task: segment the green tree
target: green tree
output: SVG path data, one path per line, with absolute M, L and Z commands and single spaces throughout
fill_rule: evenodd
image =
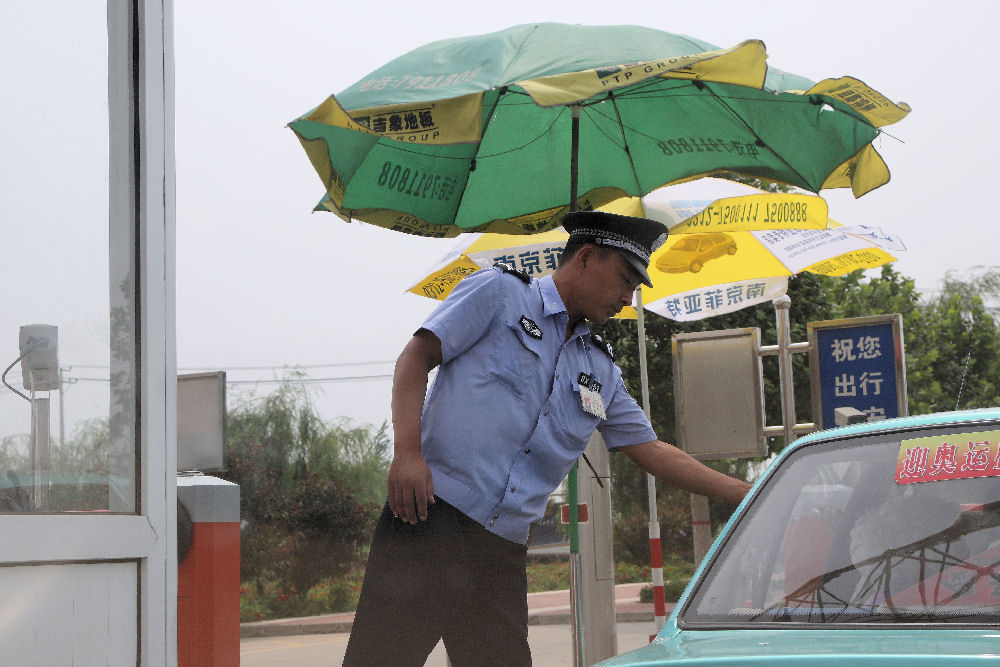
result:
M 389 443 L 386 424 L 378 428 L 354 426 L 348 418 L 328 423 L 317 414 L 301 372 L 289 372 L 276 390 L 261 399 L 254 395 L 243 397 L 227 414 L 226 472 L 219 476 L 241 485 L 241 516 L 246 526 L 241 539 L 241 574 L 244 580 L 274 579 L 302 594 L 323 578 L 341 574 L 362 563 L 367 539 L 384 499 Z
M 922 305 L 919 328 L 909 327 L 907 339 L 907 376 L 910 412 L 921 413 L 998 405 L 1000 400 L 1000 339 L 995 318 L 983 297 L 995 299 L 1000 272 L 994 270 L 965 281 L 950 272 L 945 279 L 941 292 Z

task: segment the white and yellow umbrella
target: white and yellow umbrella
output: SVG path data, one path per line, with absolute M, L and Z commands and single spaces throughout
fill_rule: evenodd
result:
M 874 229 L 845 226 L 828 218 L 826 202 L 819 196 L 797 193 L 770 193 L 725 179 L 705 178 L 656 190 L 643 198 L 624 198 L 600 209 L 610 212 L 656 219 L 667 225 L 671 233 L 666 244 L 652 255 L 649 272 L 654 287 L 642 287 L 644 308 L 671 319 L 685 321 L 723 314 L 775 299 L 787 292 L 787 277 L 803 271 L 838 276 L 860 268 L 872 268 L 896 260 L 886 249 L 902 249 L 901 242 Z M 467 275 L 498 262 L 507 263 L 531 276 L 541 277 L 554 271 L 567 236 L 562 228 L 536 235 L 467 234 L 407 291 L 439 300 L 445 298 L 459 281 Z M 636 318 L 635 309 L 625 308 L 618 317 Z
M 825 201 L 813 195 L 768 193 L 734 182 L 708 178 L 655 191 L 643 197 L 644 216 L 666 223 L 671 231 L 667 242 L 651 256 L 649 273 L 654 287 L 643 287 L 642 297 L 645 309 L 674 320 L 690 321 L 731 312 L 777 298 L 787 292 L 787 277 L 806 272 L 839 277 L 857 269 L 874 268 L 896 260 L 890 251 L 905 249 L 898 237 L 885 234 L 879 229 L 860 226 L 849 227 L 828 218 Z M 710 193 L 726 192 L 725 198 L 713 200 Z

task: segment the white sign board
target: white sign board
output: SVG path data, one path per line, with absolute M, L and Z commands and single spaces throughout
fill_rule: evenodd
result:
M 764 427 L 763 383 L 759 327 L 679 334 L 674 335 L 672 341 L 677 445 L 697 459 L 752 458 L 766 456 L 767 450 Z
M 225 399 L 226 376 L 224 372 L 212 372 L 195 374 L 179 375 L 177 381 L 177 470 L 220 471 L 224 469 Z

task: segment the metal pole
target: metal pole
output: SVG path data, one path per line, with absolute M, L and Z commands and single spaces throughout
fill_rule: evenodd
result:
M 579 597 L 585 631 L 584 642 L 584 663 L 590 665 L 611 658 L 618 654 L 617 641 L 615 603 L 613 535 L 611 509 L 610 459 L 603 437 L 596 430 L 590 437 L 585 453 L 591 465 L 580 469 L 578 476 L 578 496 L 580 503 L 588 506 L 589 521 L 581 522 L 579 528 L 580 550 L 580 580 Z M 588 467 L 593 467 L 593 474 L 588 474 Z
M 712 541 L 710 511 L 708 497 L 691 493 L 690 498 L 690 505 L 692 517 L 692 523 L 694 558 L 696 564 L 700 562 L 707 553 Z
M 65 432 L 64 409 L 64 402 L 65 392 L 64 385 L 63 368 L 58 368 L 59 380 L 59 445 L 64 448 L 65 444 Z
M 44 512 L 49 510 L 49 476 L 50 398 L 36 398 L 32 390 L 31 415 L 31 445 L 30 460 L 32 479 L 32 505 L 34 509 Z
M 569 208 L 570 212 L 578 210 L 578 175 L 579 171 L 578 167 L 579 157 L 579 127 L 581 111 L 581 107 L 577 104 L 570 105 L 571 115 L 571 151 L 570 174 L 570 199 Z
M 580 667 L 584 666 L 585 644 L 582 601 L 580 593 L 581 579 L 581 569 L 579 545 L 578 491 L 577 486 L 578 464 L 574 464 L 568 476 L 568 494 L 570 529 L 570 601 L 572 612 L 572 628 L 574 665 Z M 570 212 L 578 210 L 578 173 L 580 105 L 570 105 L 571 115 L 570 201 L 569 208 Z
M 794 399 L 794 389 L 790 332 L 790 323 L 789 312 L 791 304 L 791 300 L 786 294 L 773 301 L 776 317 L 780 389 L 781 396 L 784 442 L 785 447 L 794 440 L 794 428 L 796 421 Z
M 573 642 L 573 664 L 577 667 L 584 667 L 585 647 L 585 632 L 583 618 L 583 607 L 580 593 L 581 585 L 581 558 L 579 550 L 578 463 L 575 463 L 569 473 L 568 484 L 569 519 L 570 525 L 570 604 L 572 611 L 571 631 Z
M 661 537 L 656 500 L 656 490 L 655 477 L 647 472 L 646 476 L 649 523 L 648 527 L 650 550 L 651 582 L 653 587 L 654 609 L 654 630 L 650 637 L 650 642 L 664 625 L 666 618 Z M 644 308 L 641 287 L 636 290 L 635 299 L 637 314 L 638 346 L 640 369 L 642 407 L 648 419 L 651 419 L 650 412 L 649 387 L 646 342 L 644 323 Z
M 582 582 L 582 574 L 581 555 L 577 553 L 570 553 L 570 599 L 572 614 L 573 664 L 577 667 L 585 667 L 586 641 L 582 600 L 579 592 Z
M 642 405 L 647 418 L 650 418 L 648 376 L 646 342 L 644 323 L 644 308 L 642 298 L 642 291 L 640 286 L 635 293 L 635 299 L 637 315 L 637 325 L 638 347 L 640 367 L 641 392 L 642 396 Z

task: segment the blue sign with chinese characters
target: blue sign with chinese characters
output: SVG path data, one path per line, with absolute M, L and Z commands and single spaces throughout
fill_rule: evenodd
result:
M 869 421 L 905 415 L 905 379 L 902 364 L 902 340 L 899 321 L 896 317 L 861 318 L 828 323 L 810 323 L 811 360 L 816 366 L 812 369 L 814 405 L 814 414 L 818 406 L 822 415 L 812 415 L 822 429 L 836 426 L 834 410 L 843 407 L 852 407 L 865 414 Z

